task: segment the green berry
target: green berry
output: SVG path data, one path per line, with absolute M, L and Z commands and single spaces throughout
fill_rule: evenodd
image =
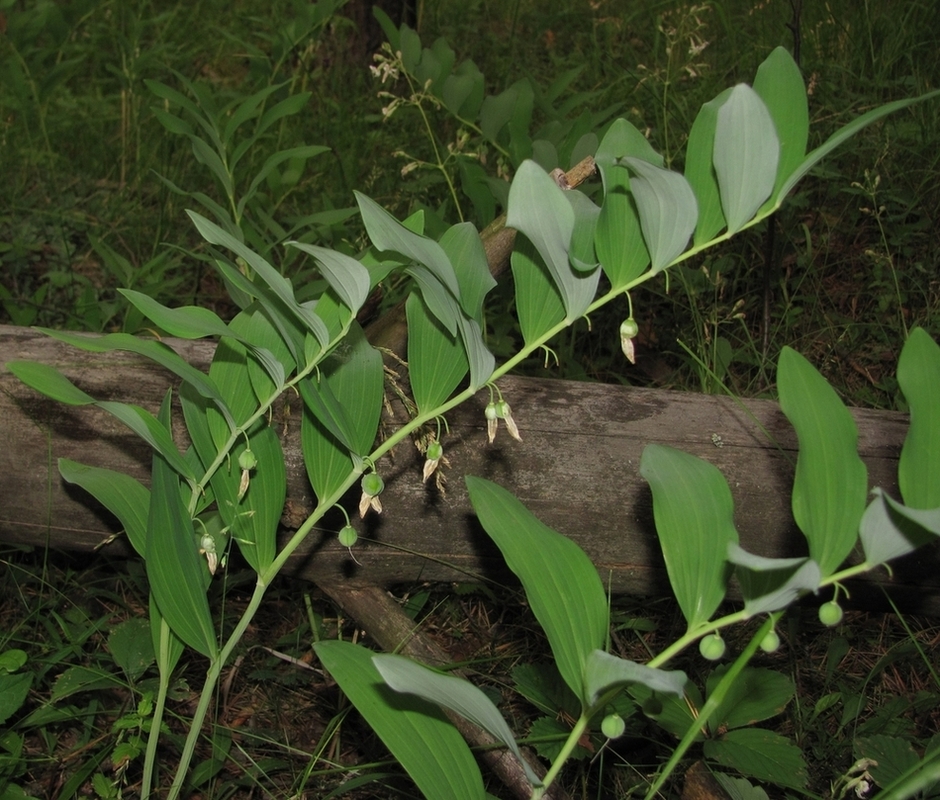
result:
M 829 627 L 833 627 L 839 624 L 843 618 L 843 611 L 840 605 L 835 601 L 830 601 L 820 606 L 818 613 L 820 622 Z
M 772 653 L 778 651 L 780 644 L 780 638 L 775 629 L 771 629 L 764 637 L 760 643 L 760 648 L 767 653 Z
M 355 529 L 351 525 L 347 525 L 341 529 L 338 534 L 338 540 L 341 545 L 348 548 L 353 546 L 356 542 L 358 538 L 358 535 Z
M 621 322 L 620 331 L 619 331 L 621 339 L 631 339 L 637 336 L 639 328 L 635 320 L 632 317 Z
M 427 446 L 426 456 L 428 460 L 435 461 L 439 461 L 443 455 L 443 448 L 440 442 L 434 441 Z
M 485 416 L 487 420 L 496 420 L 499 416 L 495 402 L 489 402 L 485 408 Z
M 501 419 L 505 419 L 511 415 L 511 410 L 509 405 L 507 401 L 501 399 L 496 405 L 496 411 L 497 417 Z
M 609 739 L 614 739 L 622 736 L 625 730 L 625 723 L 620 715 L 614 713 L 606 716 L 602 722 L 601 729 L 603 735 Z
M 714 633 L 704 637 L 700 641 L 699 647 L 701 655 L 706 659 L 714 661 L 720 659 L 725 653 L 726 646 L 724 641 L 718 633 Z
M 248 471 L 255 469 L 257 465 L 257 459 L 253 452 L 249 448 L 241 452 L 238 457 L 238 464 L 241 470 Z
M 361 487 L 364 493 L 370 497 L 376 497 L 384 490 L 384 482 L 379 474 L 372 472 L 364 475 L 361 482 Z

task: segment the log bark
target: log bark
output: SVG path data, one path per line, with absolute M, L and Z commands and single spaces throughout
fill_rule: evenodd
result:
M 549 380 L 506 378 L 499 383 L 521 430 L 523 443 L 512 441 L 502 429 L 493 445 L 487 445 L 484 407 L 489 397 L 485 391 L 448 416 L 450 431 L 443 443 L 450 464 L 446 494 L 421 483 L 421 457 L 410 443 L 401 445 L 377 466 L 385 479 L 384 514 L 357 523 L 362 537 L 354 552 L 356 560 L 334 540 L 342 519 L 329 517 L 290 562 L 289 572 L 324 584 L 385 585 L 423 581 L 511 580 L 497 551 L 475 521 L 461 476 L 472 473 L 498 482 L 516 494 L 545 523 L 572 538 L 586 551 L 614 592 L 664 596 L 671 594 L 653 526 L 650 491 L 637 470 L 645 444 L 656 442 L 681 448 L 715 463 L 727 477 L 736 503 L 736 521 L 744 548 L 768 556 L 803 555 L 806 547 L 792 520 L 789 498 L 797 439 L 775 403 L 666 391 Z M 57 474 L 56 459 L 63 457 L 124 472 L 149 483 L 149 449 L 106 413 L 94 408 L 67 407 L 39 396 L 10 375 L 5 362 L 25 358 L 56 366 L 95 398 L 133 402 L 155 411 L 175 377 L 131 354 L 89 354 L 23 328 L 0 327 L 0 482 L 0 539 L 6 542 L 88 551 L 118 532 L 114 520 L 79 490 L 66 485 Z M 895 564 L 893 578 L 880 569 L 851 585 L 852 599 L 865 607 L 884 607 L 883 588 L 907 611 L 940 614 L 940 551 L 933 546 Z M 868 466 L 870 482 L 896 495 L 896 464 L 907 426 L 905 414 L 855 409 L 862 457 Z M 300 401 L 293 397 L 271 420 L 282 437 L 288 468 L 288 500 L 283 522 L 295 528 L 313 503 L 298 444 Z M 206 370 L 213 352 L 212 343 L 168 341 L 189 363 Z M 129 552 L 120 536 L 107 546 L 112 553 Z M 350 510 L 359 498 L 349 497 Z M 388 428 L 402 421 L 386 420 Z

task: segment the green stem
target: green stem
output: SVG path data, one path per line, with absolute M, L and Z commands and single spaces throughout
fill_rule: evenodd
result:
M 780 611 L 769 615 L 767 619 L 754 635 L 747 646 L 727 671 L 709 697 L 666 764 L 646 794 L 646 800 L 651 800 L 659 791 L 688 749 L 693 744 L 699 733 L 707 724 L 724 699 L 727 692 L 755 653 L 761 641 L 774 626 L 784 612 Z
M 541 786 L 533 788 L 530 800 L 540 800 L 548 790 L 587 729 L 591 717 L 591 713 L 584 713 L 576 722 L 564 744 L 543 779 Z
M 214 690 L 222 671 L 231 653 L 242 637 L 260 606 L 268 585 L 259 577 L 256 586 L 248 605 L 228 640 L 215 658 L 211 660 L 204 685 L 200 697 L 184 746 L 179 765 L 166 800 L 175 800 L 183 787 L 190 763 L 206 717 L 214 696 Z

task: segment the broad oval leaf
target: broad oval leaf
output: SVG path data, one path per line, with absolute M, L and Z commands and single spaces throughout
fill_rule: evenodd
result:
M 30 361 L 11 361 L 6 364 L 7 369 L 23 383 L 57 402 L 78 406 L 94 404 L 95 399 L 73 384 L 69 379 L 56 369 L 48 365 Z
M 513 495 L 498 485 L 477 477 L 467 476 L 466 481 L 472 505 L 483 527 L 499 548 L 509 567 L 520 579 L 533 612 L 546 634 L 560 674 L 585 707 L 589 705 L 585 681 L 586 664 L 592 652 L 600 648 L 606 637 L 608 620 L 606 595 L 596 569 L 586 555 L 574 542 L 544 525 Z
M 940 390 L 940 347 L 923 328 L 915 328 L 910 334 L 902 350 L 898 365 L 897 380 L 910 410 L 910 423 L 900 457 L 898 475 L 900 491 L 906 506 L 926 509 L 940 507 L 940 405 L 937 395 Z
M 594 245 L 595 230 L 600 212 L 600 208 L 582 192 L 575 190 L 570 190 L 564 195 L 575 211 L 575 225 L 570 244 L 569 259 L 572 266 L 580 272 L 591 272 L 599 265 Z M 596 293 L 596 282 L 591 289 L 591 300 Z
M 619 686 L 640 684 L 653 691 L 682 697 L 688 680 L 687 675 L 682 671 L 666 671 L 623 659 L 598 649 L 592 652 L 587 660 L 585 681 L 587 696 L 591 705 L 596 704 L 601 697 L 610 690 Z
M 808 781 L 808 770 L 801 750 L 790 740 L 771 731 L 757 728 L 744 728 L 729 731 L 717 739 L 707 740 L 704 744 L 704 752 L 707 757 L 740 773 L 774 785 L 802 790 Z
M 516 236 L 510 262 L 516 289 L 516 311 L 524 341 L 529 346 L 565 319 L 565 309 L 560 293 L 541 257 L 528 238 L 521 234 Z
M 583 275 L 574 271 L 569 262 L 569 250 L 575 223 L 575 211 L 564 195 L 563 191 L 542 168 L 533 161 L 527 160 L 521 165 L 514 178 L 510 190 L 506 225 L 524 234 L 539 253 L 557 287 L 565 309 L 565 319 L 571 321 L 581 316 L 587 309 L 593 299 L 596 288 L 597 274 Z
M 706 461 L 670 447 L 655 444 L 646 446 L 641 458 L 640 472 L 650 485 L 653 496 L 654 519 L 670 582 L 690 630 L 708 621 L 724 598 L 731 570 L 726 557 L 729 543 L 737 543 L 738 535 L 733 522 L 733 500 L 726 480 L 718 469 Z
M 430 312 L 421 296 L 411 292 L 406 302 L 406 310 L 408 330 L 408 350 L 409 378 L 415 402 L 420 412 L 425 413 L 435 408 L 447 399 L 470 369 L 466 354 L 458 337 L 449 333 Z
M 698 211 L 696 198 L 687 180 L 681 174 L 654 166 L 644 159 L 626 157 L 619 162 L 634 173 L 630 181 L 630 187 L 635 199 L 645 242 L 650 255 L 653 271 L 658 272 L 669 266 L 686 248 L 697 223 Z
M 797 168 L 805 156 L 809 126 L 809 116 L 806 90 L 800 69 L 788 51 L 782 47 L 776 47 L 759 67 L 753 85 L 754 90 L 764 102 L 771 116 L 780 143 L 780 155 L 774 191 L 771 197 L 771 202 L 775 201 L 784 182 Z
M 58 462 L 59 472 L 67 482 L 80 486 L 111 512 L 122 525 L 132 545 L 139 555 L 146 557 L 146 538 L 150 499 L 150 491 L 129 475 L 108 469 L 84 465 L 61 457 Z
M 860 526 L 860 536 L 868 565 L 873 567 L 909 553 L 935 540 L 940 534 L 940 507 L 932 509 L 917 509 L 904 506 L 891 499 L 881 489 L 875 488 L 875 498 L 863 514 Z
M 718 110 L 714 144 L 714 165 L 720 190 L 721 202 L 729 233 L 735 233 L 751 220 L 773 191 L 780 157 L 780 144 L 774 124 L 766 105 L 752 88 L 743 83 L 732 89 L 727 99 Z
M 444 287 L 458 300 L 461 296 L 458 281 L 453 267 L 443 248 L 436 242 L 424 236 L 414 233 L 366 195 L 356 192 L 356 197 L 364 223 L 371 241 L 378 250 L 398 253 L 427 268 Z
M 813 560 L 805 558 L 768 558 L 749 553 L 734 542 L 728 545 L 728 561 L 735 565 L 735 575 L 740 585 L 745 602 L 745 611 L 752 616 L 785 608 L 803 594 L 816 591 L 821 579 L 819 567 Z
M 747 666 L 740 673 L 727 687 L 710 720 L 710 726 L 713 730 L 743 727 L 772 718 L 783 711 L 788 703 L 794 698 L 795 688 L 792 679 L 783 673 L 774 670 Z M 719 665 L 710 674 L 707 681 L 707 692 L 710 696 L 729 667 L 725 665 Z
M 354 313 L 358 312 L 368 296 L 370 289 L 370 279 L 368 270 L 358 260 L 336 251 L 291 240 L 287 244 L 311 255 L 318 263 L 323 275 L 340 298 Z
M 522 766 L 530 783 L 534 786 L 541 786 L 541 781 L 524 758 L 506 721 L 491 700 L 481 690 L 465 679 L 437 672 L 399 655 L 384 654 L 372 657 L 373 663 L 387 684 L 397 692 L 413 694 L 454 712 L 486 731 L 498 741 L 503 743 L 516 757 Z
M 811 558 L 819 565 L 823 579 L 832 574 L 849 554 L 857 539 L 860 521 L 866 505 L 867 471 L 857 452 L 857 430 L 854 420 L 829 384 L 805 358 L 790 348 L 784 347 L 779 358 L 777 380 L 781 408 L 796 431 L 800 446 L 792 495 L 792 507 L 795 520 L 808 541 Z
M 731 89 L 727 89 L 716 97 L 702 106 L 690 130 L 686 151 L 685 175 L 697 199 L 699 215 L 694 235 L 695 244 L 700 245 L 711 240 L 727 225 L 722 208 L 719 186 L 713 162 L 718 111 L 728 99 Z
M 451 226 L 438 241 L 454 268 L 460 288 L 460 305 L 466 315 L 480 324 L 483 324 L 483 305 L 486 294 L 496 285 L 496 281 L 491 274 L 482 240 L 475 227 L 469 221 Z
M 128 289 L 117 290 L 145 316 L 170 335 L 186 339 L 196 339 L 208 336 L 217 336 L 230 335 L 230 329 L 214 312 L 206 308 L 195 306 L 168 308 L 146 294 Z
M 337 640 L 315 642 L 314 651 L 345 694 L 411 777 L 425 797 L 459 800 L 483 800 L 486 796 L 480 771 L 467 744 L 437 705 L 416 696 L 398 694 L 386 685 L 372 660 L 375 653 L 360 646 Z
M 176 635 L 189 646 L 208 657 L 216 657 L 218 650 L 215 632 L 206 595 L 208 572 L 197 551 L 197 542 L 192 521 L 183 502 L 179 477 L 160 454 L 155 454 L 153 461 L 151 499 L 149 511 L 145 562 L 151 590 L 161 613 Z M 169 392 L 160 411 L 161 424 L 169 424 Z

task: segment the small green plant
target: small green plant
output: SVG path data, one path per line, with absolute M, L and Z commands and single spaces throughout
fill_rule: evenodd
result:
M 209 374 L 196 370 L 162 342 L 118 334 L 94 338 L 52 331 L 50 335 L 90 351 L 123 350 L 145 355 L 182 379 L 179 399 L 191 446 L 182 453 L 172 438 L 171 391 L 156 415 L 134 405 L 96 400 L 48 365 L 14 361 L 9 369 L 34 388 L 64 403 L 106 409 L 144 439 L 154 451 L 150 489 L 129 476 L 62 460 L 61 476 L 91 493 L 117 516 L 146 566 L 150 592 L 150 629 L 159 678 L 153 701 L 141 794 L 151 794 L 165 704 L 176 666 L 187 646 L 208 659 L 206 678 L 168 795 L 172 800 L 191 787 L 190 766 L 221 674 L 288 557 L 350 490 L 360 493 L 359 514 L 382 513 L 381 458 L 406 437 L 435 434 L 437 459 L 446 454 L 445 414 L 483 388 L 490 392 L 487 421 L 491 439 L 502 424 L 517 438 L 520 434 L 496 381 L 574 322 L 607 304 L 625 301 L 632 318 L 631 292 L 664 271 L 769 216 L 813 165 L 864 126 L 925 97 L 896 102 L 866 113 L 807 155 L 808 112 L 802 78 L 788 53 L 777 48 L 760 67 L 753 88 L 741 83 L 704 106 L 689 135 L 684 175 L 670 170 L 636 127 L 621 119 L 609 126 L 594 155 L 601 177 L 600 206 L 581 191 L 565 191 L 534 160 L 521 161 L 509 189 L 507 224 L 519 232 L 512 258 L 516 307 L 525 345 L 498 367 L 484 339 L 483 301 L 494 284 L 477 231 L 469 222 L 453 225 L 437 241 L 423 234 L 422 213 L 400 222 L 367 196 L 356 197 L 372 246 L 360 259 L 299 240 L 287 245 L 314 260 L 321 280 L 297 287 L 241 234 L 244 207 L 227 188 L 228 208 L 199 200 L 217 219 L 189 212 L 240 312 L 230 323 L 200 307 L 169 308 L 132 289 L 123 295 L 163 333 L 184 338 L 220 337 Z M 607 601 L 595 569 L 573 543 L 538 523 L 515 498 L 489 482 L 468 477 L 471 498 L 483 524 L 519 576 L 552 646 L 558 670 L 580 706 L 575 727 L 543 779 L 527 768 L 534 798 L 544 794 L 595 717 L 621 712 L 612 705 L 624 686 L 642 686 L 657 693 L 647 707 L 688 692 L 685 674 L 660 668 L 679 651 L 707 636 L 709 655 L 717 656 L 722 628 L 756 615 L 769 615 L 748 646 L 719 678 L 649 794 L 655 793 L 689 745 L 717 711 L 785 606 L 801 593 L 827 586 L 905 552 L 932 534 L 908 541 L 901 528 L 932 529 L 929 519 L 880 495 L 861 524 L 866 564 L 839 571 L 856 538 L 866 491 L 850 421 L 832 391 L 802 357 L 787 349 L 781 357 L 781 403 L 802 438 L 794 495 L 794 513 L 810 544 L 810 557 L 774 563 L 737 549 L 728 486 L 714 467 L 667 447 L 648 447 L 641 468 L 653 490 L 657 526 L 687 632 L 644 666 L 606 652 Z M 377 657 L 350 644 L 317 645 L 321 658 L 406 768 L 429 797 L 483 797 L 482 777 L 466 745 L 429 700 L 466 715 L 516 752 L 514 736 L 495 708 L 473 685 L 394 656 Z M 376 444 L 385 380 L 381 354 L 369 344 L 355 317 L 372 289 L 394 271 L 409 277 L 407 362 L 415 416 Z M 279 546 L 276 535 L 285 500 L 286 463 L 269 414 L 286 392 L 298 393 L 304 405 L 300 447 L 318 505 L 288 541 Z M 242 616 L 223 635 L 206 595 L 228 546 L 234 547 L 255 574 L 255 587 Z M 901 467 L 903 497 L 911 508 L 940 506 L 919 484 L 918 471 L 933 464 L 931 422 L 914 422 Z M 234 182 L 216 137 L 219 117 L 189 108 L 211 141 L 181 127 L 224 187 Z M 746 599 L 744 610 L 714 620 L 733 563 Z M 254 113 L 265 95 L 233 107 L 227 126 Z M 391 703 L 379 680 L 421 696 Z M 915 335 L 911 358 L 919 364 L 922 335 Z M 912 405 L 920 390 L 903 388 Z M 186 97 L 166 95 L 186 109 Z M 597 296 L 602 272 L 609 286 Z

